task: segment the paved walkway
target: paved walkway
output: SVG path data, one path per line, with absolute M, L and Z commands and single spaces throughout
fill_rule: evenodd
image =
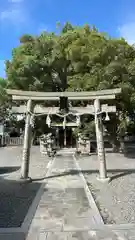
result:
M 55 160 L 49 162 L 51 159 L 44 156 L 41 156 L 38 148 L 34 147 L 32 150 L 31 159 L 30 176 L 35 180 L 30 186 L 32 192 L 35 188 L 33 184 L 42 184 L 37 194 L 21 227 L 22 228 L 8 228 L 4 229 L 0 228 L 0 239 L 5 240 L 11 240 L 9 239 L 19 240 L 71 240 L 135 240 L 135 225 L 123 225 L 106 226 L 104 225 L 97 208 L 94 202 L 83 175 L 80 170 L 88 169 L 89 164 L 92 168 L 92 163 L 86 163 L 85 159 L 77 160 L 73 157 L 73 151 L 67 153 L 62 151 L 61 155 L 57 156 Z M 17 185 L 20 174 L 20 170 L 16 171 L 13 169 L 19 169 L 21 162 L 21 155 L 20 148 L 9 148 L 4 150 L 0 149 L 1 160 L 0 164 L 1 175 L 5 185 L 12 180 L 17 180 Z M 18 199 L 18 190 L 15 194 L 15 183 L 11 181 L 11 184 L 14 189 L 13 194 Z M 18 200 L 21 201 L 25 198 L 28 200 L 28 196 L 22 196 L 24 197 Z M 93 157 L 90 159 L 96 164 Z M 21 204 L 23 211 L 25 211 L 24 206 Z M 11 170 L 14 170 L 13 173 L 8 174 Z M 8 173 L 3 176 L 3 171 Z M 26 186 L 22 189 L 26 192 Z M 28 232 L 28 226 L 31 223 L 30 227 Z M 27 238 L 25 234 L 29 232 Z M 12 192 L 11 188 L 9 192 Z M 46 176 L 44 181 L 45 174 Z M 93 169 L 95 169 L 94 165 Z
M 135 239 L 135 232 L 131 231 L 127 233 L 127 231 L 117 230 L 112 230 L 108 228 L 105 228 L 101 218 L 97 209 L 91 197 L 91 194 L 87 188 L 87 185 L 84 179 L 82 174 L 78 173 L 79 167 L 77 161 L 71 154 L 66 156 L 57 156 L 53 163 L 50 167 L 50 171 L 48 175 L 48 180 L 43 184 L 44 192 L 42 196 L 30 227 L 28 237 L 27 235 L 27 240 L 57 240 L 55 239 L 62 240 L 97 240 L 101 239 L 108 240 L 118 240 Z M 101 229 L 97 231 L 91 229 L 97 229 L 98 225 Z M 127 237 L 130 233 L 130 238 Z
M 47 181 L 44 185 L 44 192 L 41 199 L 39 204 L 35 215 L 30 228 L 28 239 L 39 239 L 35 236 L 42 235 L 44 240 L 46 236 L 48 240 L 49 239 L 56 239 L 54 238 L 49 238 L 56 232 L 67 232 L 76 231 L 81 229 L 83 230 L 88 230 L 93 226 L 100 223 L 103 224 L 102 220 L 99 215 L 95 205 L 90 206 L 90 203 L 86 195 L 84 187 L 84 183 L 80 175 L 76 174 L 77 167 L 72 155 L 68 156 L 60 156 L 55 159 L 53 163 L 49 174 L 50 176 Z M 64 236 L 69 234 L 59 233 Z

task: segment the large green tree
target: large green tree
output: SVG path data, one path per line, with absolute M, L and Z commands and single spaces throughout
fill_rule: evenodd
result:
M 115 101 L 116 106 L 119 111 L 119 116 L 112 117 L 110 122 L 107 126 L 110 136 L 116 136 L 115 132 L 117 131 L 121 139 L 131 122 L 127 120 L 128 115 L 134 119 L 135 99 L 135 51 L 134 47 L 129 45 L 123 38 L 119 39 L 111 38 L 105 34 L 100 32 L 94 27 L 90 27 L 86 25 L 79 27 L 72 26 L 69 22 L 64 25 L 59 34 L 43 32 L 38 36 L 25 35 L 20 38 L 20 46 L 12 50 L 12 60 L 6 62 L 7 84 L 8 88 L 15 88 L 25 90 L 48 91 L 63 91 L 67 90 L 80 91 L 88 91 L 120 87 L 122 88 L 121 98 Z M 117 127 L 111 127 L 117 124 Z M 89 132 L 89 125 L 87 125 Z

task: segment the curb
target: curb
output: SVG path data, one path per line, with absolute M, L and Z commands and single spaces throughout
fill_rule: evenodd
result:
M 84 188 L 86 195 L 87 196 L 90 207 L 94 210 L 95 214 L 94 216 L 95 220 L 98 225 L 104 225 L 104 222 L 101 216 L 96 204 L 92 195 L 89 189 L 85 179 L 81 171 L 81 169 L 76 159 L 75 155 L 73 155 L 73 158 L 75 162 L 77 170 L 79 170 L 79 174 L 83 182 L 84 186 Z
M 30 208 L 29 209 L 29 210 L 22 224 L 21 229 L 22 231 L 23 229 L 23 232 L 27 233 L 28 231 L 34 216 L 39 203 L 41 198 L 44 191 L 44 187 L 47 180 L 46 178 L 41 185 Z M 56 158 L 54 158 L 50 160 L 47 165 L 46 169 L 48 169 L 45 175 L 45 177 L 48 177 L 50 174 Z

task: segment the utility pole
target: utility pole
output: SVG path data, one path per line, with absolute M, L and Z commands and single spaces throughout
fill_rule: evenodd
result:
M 104 144 L 103 133 L 102 116 L 100 101 L 99 99 L 95 99 L 94 101 L 95 113 L 95 125 L 96 131 L 97 147 L 98 156 L 99 166 L 99 175 L 98 180 L 104 182 L 108 182 L 110 180 L 107 176 L 106 163 L 105 153 Z
M 28 100 L 27 103 L 27 108 L 26 117 L 25 126 L 24 139 L 23 154 L 22 158 L 21 173 L 21 179 L 25 180 L 27 180 L 25 181 L 30 180 L 29 175 L 29 168 L 30 156 L 31 140 L 32 135 L 31 122 L 31 113 L 30 113 L 32 110 L 32 100 Z

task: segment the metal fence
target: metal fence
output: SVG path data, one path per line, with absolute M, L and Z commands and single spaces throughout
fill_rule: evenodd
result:
M 6 137 L 5 140 L 5 145 L 8 146 L 18 146 L 23 145 L 23 138 L 21 137 Z

